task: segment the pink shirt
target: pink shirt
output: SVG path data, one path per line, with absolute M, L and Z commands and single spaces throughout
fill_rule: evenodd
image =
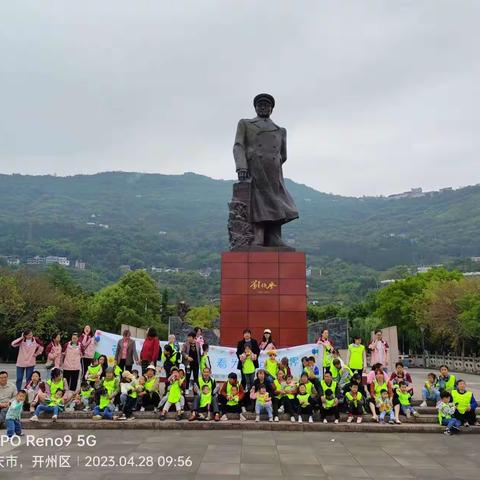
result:
M 62 348 L 61 344 L 56 345 L 52 343 L 50 349 L 50 351 L 48 355 L 48 360 L 54 362 L 54 367 L 56 368 L 60 368 L 61 364 Z
M 81 370 L 81 362 L 82 354 L 80 346 L 78 343 L 74 346 L 69 342 L 68 342 L 65 349 L 64 353 L 63 368 L 65 370 Z
M 82 334 L 79 340 L 82 346 L 83 350 L 83 356 L 86 358 L 93 358 L 96 350 L 96 345 L 94 337 L 92 336 Z
M 127 357 L 127 352 L 129 343 L 129 339 L 127 338 L 123 340 L 122 347 L 121 359 L 126 359 Z
M 380 363 L 385 366 L 389 365 L 388 364 L 388 351 L 389 347 L 387 342 L 383 339 L 379 341 L 374 340 L 370 343 L 369 348 L 371 355 L 371 363 L 372 367 L 375 363 Z
M 29 341 L 25 341 L 24 337 L 22 336 L 12 342 L 11 345 L 13 347 L 19 347 L 19 352 L 17 358 L 16 366 L 21 367 L 30 367 L 36 365 L 36 357 L 43 352 L 43 346 L 39 344 L 35 338 Z

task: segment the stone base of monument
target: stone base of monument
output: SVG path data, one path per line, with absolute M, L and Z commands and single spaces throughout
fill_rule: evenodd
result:
M 260 342 L 265 328 L 271 329 L 273 339 L 277 347 L 288 347 L 307 343 L 307 322 L 306 265 L 305 253 L 284 251 L 277 248 L 255 251 L 250 248 L 246 251 L 223 252 L 221 262 L 221 298 L 220 341 L 221 345 L 235 347 L 243 337 L 243 330 L 248 327 L 252 332 L 252 336 Z

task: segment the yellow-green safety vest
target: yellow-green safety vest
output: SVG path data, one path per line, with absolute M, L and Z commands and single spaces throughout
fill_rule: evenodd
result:
M 297 399 L 301 407 L 306 407 L 310 404 L 309 403 L 310 394 L 306 393 L 304 394 L 297 394 Z
M 242 366 L 242 370 L 244 374 L 251 374 L 255 372 L 255 368 L 253 360 L 249 357 L 247 357 L 243 363 Z
M 375 378 L 374 383 L 375 398 L 380 398 L 381 396 L 381 392 L 383 391 L 387 391 L 388 393 L 388 387 L 386 382 L 384 382 L 381 386 Z
M 211 404 L 212 400 L 212 395 L 211 393 L 205 394 L 202 392 L 200 396 L 200 400 L 199 407 L 202 408 L 206 407 L 206 406 Z
M 167 401 L 170 403 L 174 404 L 180 401 L 181 400 L 182 392 L 179 380 L 176 380 L 170 385 L 168 393 Z
M 238 405 L 239 403 L 239 396 L 237 395 L 235 395 L 232 400 L 228 400 L 227 403 L 227 405 L 231 406 Z M 227 388 L 228 390 L 228 387 Z
M 363 397 L 361 393 L 359 392 L 357 392 L 355 399 L 350 391 L 348 391 L 345 395 L 346 399 L 350 402 L 353 402 L 354 406 L 357 406 L 359 402 L 361 402 Z
M 457 409 L 460 414 L 464 414 L 467 410 L 471 403 L 472 395 L 472 391 L 465 391 L 462 395 L 458 390 L 454 389 L 451 393 L 453 400 L 454 404 L 455 404 Z
M 87 370 L 87 378 L 89 381 L 93 381 L 101 374 L 102 370 L 102 365 L 99 364 L 95 366 L 89 366 Z
M 407 392 L 406 393 L 402 393 L 400 389 L 397 390 L 397 395 L 400 405 L 405 406 L 409 406 L 410 404 L 410 402 L 411 394 Z
M 328 409 L 329 409 L 335 406 L 335 398 L 331 399 L 326 399 L 325 397 L 324 403 L 324 407 Z
M 350 353 L 349 364 L 348 366 L 353 370 L 358 369 L 364 369 L 363 361 L 364 357 L 365 346 L 361 344 L 358 345 L 353 343 L 347 347 Z
M 322 378 L 321 382 L 321 386 L 323 394 L 327 389 L 329 389 L 331 390 L 333 394 L 335 394 L 337 387 L 337 383 L 336 381 L 332 381 L 331 385 L 329 387 L 326 383 Z
M 299 383 L 297 388 L 301 385 L 305 385 L 306 390 L 307 394 L 312 395 L 312 392 L 313 386 L 312 382 L 308 381 L 307 382 L 303 384 Z
M 51 379 L 47 380 L 47 384 L 49 385 L 50 393 L 51 397 L 54 397 L 57 390 L 61 389 L 63 390 L 67 389 L 65 387 L 65 380 L 62 378 L 61 382 L 55 383 Z
M 278 391 L 282 390 L 282 386 L 278 380 L 279 379 L 275 379 L 274 382 L 275 390 Z M 278 394 L 274 396 L 276 397 L 274 398 L 280 399 L 285 395 L 279 394 Z
M 90 387 L 89 389 L 85 390 L 81 390 L 80 392 L 80 396 L 83 398 L 91 398 L 94 391 L 94 389 Z
M 275 379 L 277 375 L 278 371 L 278 363 L 276 360 L 272 360 L 268 358 L 267 358 L 265 362 L 265 370 Z
M 155 383 L 156 383 L 157 379 L 155 376 L 151 378 L 146 380 L 144 387 L 147 392 L 149 392 L 153 391 Z

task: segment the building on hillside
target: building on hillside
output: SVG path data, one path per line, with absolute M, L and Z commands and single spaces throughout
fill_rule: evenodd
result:
M 312 275 L 312 267 L 308 266 L 306 268 L 306 277 L 311 277 Z
M 38 256 L 27 258 L 26 263 L 29 265 L 39 265 L 47 263 L 45 257 L 41 257 L 37 255 Z
M 129 265 L 121 265 L 119 268 L 120 272 L 123 274 L 131 271 L 131 266 Z
M 80 260 L 76 260 L 75 263 L 75 268 L 81 270 L 85 270 L 86 268 L 86 263 Z
M 480 276 L 480 272 L 479 271 L 475 271 L 473 272 L 465 272 L 464 271 L 463 276 L 468 277 L 475 277 Z
M 407 192 L 403 192 L 398 194 L 393 194 L 388 196 L 387 199 L 394 199 L 413 198 L 417 198 L 425 196 L 426 194 L 421 187 L 417 187 L 419 188 L 411 188 L 411 190 Z
M 98 226 L 105 229 L 109 229 L 109 225 L 107 224 L 105 224 L 99 223 Z
M 19 257 L 15 256 L 0 256 L 0 258 L 4 258 L 8 266 L 16 266 L 20 264 L 21 262 Z
M 475 257 L 470 257 L 470 260 L 477 263 L 480 263 L 480 256 L 473 256 Z
M 67 257 L 53 256 L 47 256 L 45 259 L 45 264 L 47 265 L 58 264 L 64 266 L 70 266 L 70 261 Z
M 385 287 L 396 282 L 396 280 L 394 279 L 388 279 L 384 280 L 381 280 L 380 283 L 380 288 Z

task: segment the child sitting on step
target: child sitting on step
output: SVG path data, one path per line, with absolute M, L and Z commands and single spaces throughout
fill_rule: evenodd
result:
M 309 394 L 305 383 L 300 383 L 298 387 L 298 391 L 296 397 L 298 408 L 297 412 L 298 414 L 298 422 L 301 423 L 303 422 L 303 415 L 308 415 L 308 422 L 313 424 L 313 400 L 311 394 Z
M 272 399 L 266 389 L 266 385 L 261 385 L 258 392 L 255 392 L 255 400 L 256 398 L 255 408 L 256 416 L 255 421 L 258 422 L 260 421 L 260 416 L 263 412 L 267 413 L 269 422 L 272 422 L 273 420 Z
M 63 397 L 65 390 L 61 389 L 57 389 L 53 397 L 47 400 L 45 404 L 41 404 L 37 406 L 33 415 L 30 419 L 32 421 L 37 422 L 39 421 L 38 416 L 44 412 L 48 413 L 52 413 L 52 422 L 56 422 L 59 414 L 64 408 L 64 402 Z
M 438 415 L 438 420 L 440 425 L 447 426 L 443 434 L 450 435 L 460 432 L 460 428 L 462 424 L 460 420 L 454 417 L 456 407 L 452 400 L 452 397 L 449 391 L 443 390 L 440 395 L 440 400 L 437 405 Z
M 382 390 L 379 398 L 377 398 L 376 406 L 379 412 L 379 419 L 380 423 L 385 423 L 385 418 L 388 414 L 389 418 L 388 424 L 394 424 L 394 420 L 393 403 L 391 398 L 387 390 Z
M 346 392 L 345 397 L 345 401 L 347 408 L 348 416 L 347 423 L 351 423 L 356 416 L 356 422 L 361 424 L 363 416 L 363 397 L 358 388 L 358 384 L 351 382 L 349 391 Z
M 212 402 L 212 392 L 210 388 L 209 384 L 204 384 L 201 390 L 200 395 L 198 410 L 198 420 L 204 420 L 209 421 L 211 420 Z
M 166 420 L 166 415 L 170 409 L 171 406 L 174 405 L 177 413 L 176 418 L 177 421 L 181 420 L 182 416 L 182 400 L 183 394 L 181 385 L 182 381 L 180 378 L 179 371 L 175 366 L 171 370 L 171 375 L 168 380 L 169 384 L 168 390 L 166 396 L 167 399 L 165 403 L 162 408 L 162 411 L 160 415 L 160 420 Z
M 97 389 L 95 402 L 96 404 L 93 411 L 93 420 L 107 419 L 112 420 L 115 408 L 114 405 L 116 397 L 120 391 L 118 378 L 114 377 L 114 368 L 106 368 L 105 377 L 101 383 L 101 387 Z
M 328 388 L 322 393 L 321 400 L 320 417 L 323 423 L 328 423 L 327 416 L 333 415 L 335 419 L 333 423 L 338 424 L 339 422 L 339 409 L 338 400 L 335 396 L 333 390 Z
M 407 390 L 409 385 L 405 382 L 401 381 L 398 385 L 397 394 L 401 409 L 404 415 L 409 419 L 412 414 L 415 418 L 419 416 L 418 412 L 414 409 L 411 403 L 412 394 Z
M 142 376 L 138 381 L 133 374 L 125 370 L 122 375 L 123 383 L 123 388 L 125 391 L 125 397 L 122 406 L 122 414 L 118 416 L 113 416 L 114 420 L 134 420 L 133 414 L 133 410 L 135 409 L 139 397 L 139 393 L 143 392 L 143 387 L 145 383 L 145 377 Z
M 422 389 L 422 396 L 423 402 L 419 405 L 422 407 L 427 407 L 427 401 L 434 401 L 436 405 L 440 400 L 440 392 L 436 385 L 437 385 L 437 376 L 433 373 L 429 373 L 427 376 L 427 380 L 424 385 Z

